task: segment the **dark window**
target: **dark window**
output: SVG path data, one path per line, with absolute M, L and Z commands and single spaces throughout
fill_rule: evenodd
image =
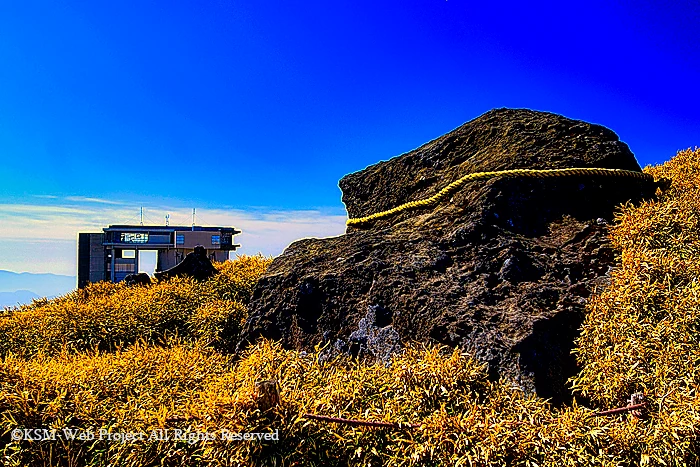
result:
M 184 234 L 178 234 L 176 237 L 176 244 L 179 245 L 184 245 L 185 241 L 185 237 Z
M 149 238 L 149 243 L 154 244 L 169 244 L 171 240 L 171 238 L 169 234 L 151 234 Z

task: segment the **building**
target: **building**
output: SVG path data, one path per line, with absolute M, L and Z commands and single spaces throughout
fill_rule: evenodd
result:
M 138 272 L 139 251 L 156 251 L 156 271 L 164 271 L 176 265 L 198 245 L 203 245 L 212 261 L 224 261 L 228 259 L 230 251 L 235 251 L 240 245 L 234 244 L 234 235 L 241 234 L 240 230 L 230 227 L 116 225 L 111 225 L 99 233 L 78 233 L 78 287 L 83 289 L 89 282 L 107 281 L 118 282 L 124 279 L 126 275 Z

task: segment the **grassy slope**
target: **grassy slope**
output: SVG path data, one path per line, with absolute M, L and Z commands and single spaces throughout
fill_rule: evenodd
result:
M 3 459 L 5 465 L 198 465 L 202 462 L 221 465 L 695 465 L 699 451 L 697 430 L 700 425 L 700 283 L 700 233 L 700 151 L 684 151 L 662 166 L 647 169 L 652 175 L 672 179 L 672 187 L 656 201 L 624 207 L 610 233 L 623 261 L 612 277 L 612 285 L 592 300 L 576 351 L 582 370 L 571 384 L 591 405 L 555 409 L 542 400 L 525 396 L 506 382 L 488 383 L 484 369 L 467 355 L 447 349 L 413 347 L 388 366 L 359 364 L 342 358 L 330 363 L 320 364 L 316 355 L 283 350 L 274 343 L 262 342 L 238 358 L 221 353 L 235 340 L 253 285 L 268 263 L 260 258 L 246 258 L 219 266 L 224 273 L 204 285 L 182 280 L 136 290 L 106 283 L 56 300 L 23 307 L 0 319 L 0 405 Z M 197 431 L 279 431 L 280 442 L 239 441 L 106 443 L 11 442 L 8 432 L 15 427 L 75 427 L 149 432 L 158 427 Z M 421 423 L 417 430 L 386 431 L 307 421 L 301 416 L 306 412 L 353 418 Z M 633 392 L 643 392 L 651 405 L 642 420 L 628 414 L 596 418 L 593 411 L 623 405 Z M 282 405 L 262 414 L 257 407 L 254 382 L 274 378 L 280 382 Z

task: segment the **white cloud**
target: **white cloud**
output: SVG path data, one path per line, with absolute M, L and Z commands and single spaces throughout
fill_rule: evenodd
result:
M 121 205 L 126 204 L 118 201 L 112 201 L 99 198 L 86 197 L 80 196 L 72 196 L 64 198 L 68 201 L 78 202 L 82 202 L 97 203 L 115 205 Z

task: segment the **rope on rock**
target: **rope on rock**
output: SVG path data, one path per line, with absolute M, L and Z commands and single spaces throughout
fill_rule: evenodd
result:
M 428 198 L 403 204 L 388 210 L 369 215 L 365 217 L 348 219 L 346 225 L 351 226 L 360 225 L 407 210 L 435 205 L 459 189 L 468 182 L 496 178 L 515 178 L 519 177 L 546 178 L 565 176 L 607 176 L 628 177 L 651 181 L 655 180 L 653 176 L 642 172 L 618 169 L 594 168 L 565 168 L 561 169 L 515 169 L 499 171 L 470 173 L 446 186 L 436 194 Z

